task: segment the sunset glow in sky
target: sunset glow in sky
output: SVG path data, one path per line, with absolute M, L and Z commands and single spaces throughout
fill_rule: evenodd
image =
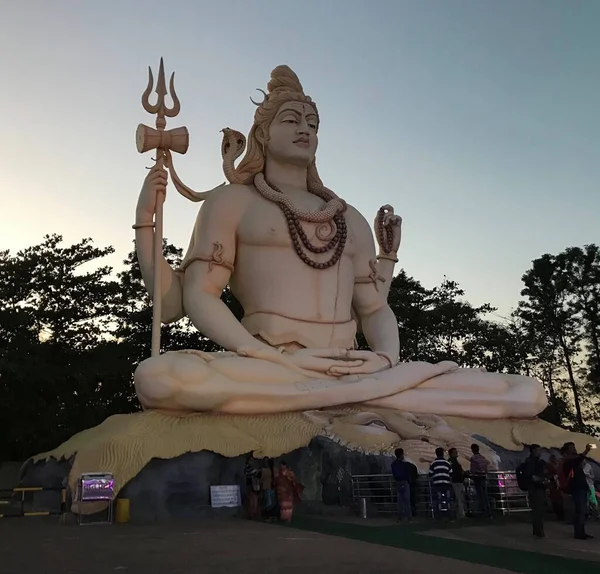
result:
M 404 220 L 400 265 L 430 288 L 446 275 L 460 283 L 473 303 L 490 302 L 506 314 L 519 298 L 521 276 L 535 257 L 573 245 L 600 242 L 600 33 L 600 2 L 593 0 L 321 0 L 121 1 L 55 0 L 4 1 L 0 23 L 2 144 L 0 183 L 2 197 L 0 249 L 16 250 L 40 242 L 45 233 L 61 233 L 69 243 L 91 236 L 99 246 L 112 245 L 118 250 L 110 262 L 118 267 L 132 245 L 135 203 L 150 157 L 137 154 L 134 135 L 138 123 L 154 124 L 140 103 L 149 64 L 154 70 L 163 55 L 167 73 L 174 70 L 182 111 L 167 127 L 187 126 L 192 137 L 188 154 L 175 158 L 177 170 L 185 183 L 198 191 L 222 183 L 219 130 L 227 126 L 247 133 L 252 123 L 254 88 L 265 88 L 272 67 L 288 63 L 319 106 L 321 121 L 318 161 L 323 182 L 372 220 L 381 204 L 391 203 Z M 165 235 L 176 245 L 186 248 L 198 207 L 170 190 L 165 207 Z

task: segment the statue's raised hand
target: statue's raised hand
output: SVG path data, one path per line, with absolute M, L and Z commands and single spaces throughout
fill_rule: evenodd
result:
M 144 181 L 138 200 L 136 211 L 136 223 L 144 223 L 153 220 L 156 210 L 157 197 L 159 193 L 166 194 L 166 188 L 168 181 L 168 174 L 163 166 L 158 164 L 151 168 Z
M 390 205 L 384 205 L 379 210 L 374 222 L 375 235 L 379 246 L 380 255 L 395 255 L 400 247 L 401 239 L 401 234 L 402 218 L 394 213 L 394 208 Z

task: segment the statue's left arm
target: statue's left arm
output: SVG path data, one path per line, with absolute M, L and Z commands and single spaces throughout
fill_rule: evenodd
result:
M 353 293 L 353 307 L 360 320 L 363 333 L 369 345 L 373 351 L 380 354 L 393 364 L 399 361 L 399 340 L 397 319 L 387 303 L 387 289 L 382 289 L 385 281 L 379 273 L 373 237 L 369 224 L 358 211 L 349 206 L 348 217 L 355 243 L 355 252 L 353 263 L 355 281 Z

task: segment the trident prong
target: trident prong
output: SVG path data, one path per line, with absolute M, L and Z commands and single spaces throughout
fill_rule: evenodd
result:
M 152 106 L 149 102 L 149 98 L 154 82 L 151 66 L 148 67 L 149 79 L 148 84 L 144 92 L 143 92 L 141 100 L 143 108 L 150 114 L 156 114 L 158 111 L 158 103 Z
M 142 104 L 145 110 L 149 113 L 157 115 L 157 128 L 160 119 L 163 123 L 165 117 L 176 117 L 180 111 L 180 102 L 177 96 L 174 85 L 174 71 L 171 75 L 169 85 L 169 91 L 167 91 L 164 68 L 163 58 L 160 59 L 158 78 L 155 92 L 157 95 L 157 100 L 155 104 L 151 104 L 149 99 L 154 83 L 154 79 L 151 67 L 148 68 L 149 74 L 149 80 L 146 88 L 142 95 Z M 165 96 L 169 93 L 174 105 L 170 108 L 165 105 Z
M 168 117 L 174 117 L 178 115 L 180 111 L 180 102 L 175 91 L 174 84 L 174 78 L 175 72 L 172 72 L 169 84 L 169 88 L 170 96 L 173 102 L 173 108 L 165 108 L 165 115 Z

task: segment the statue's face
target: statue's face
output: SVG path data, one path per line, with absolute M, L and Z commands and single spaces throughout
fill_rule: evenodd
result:
M 310 165 L 314 159 L 318 143 L 317 133 L 318 119 L 314 109 L 310 104 L 298 102 L 289 102 L 282 105 L 272 122 L 269 129 L 269 140 L 266 148 L 267 156 L 281 162 L 304 166 Z

